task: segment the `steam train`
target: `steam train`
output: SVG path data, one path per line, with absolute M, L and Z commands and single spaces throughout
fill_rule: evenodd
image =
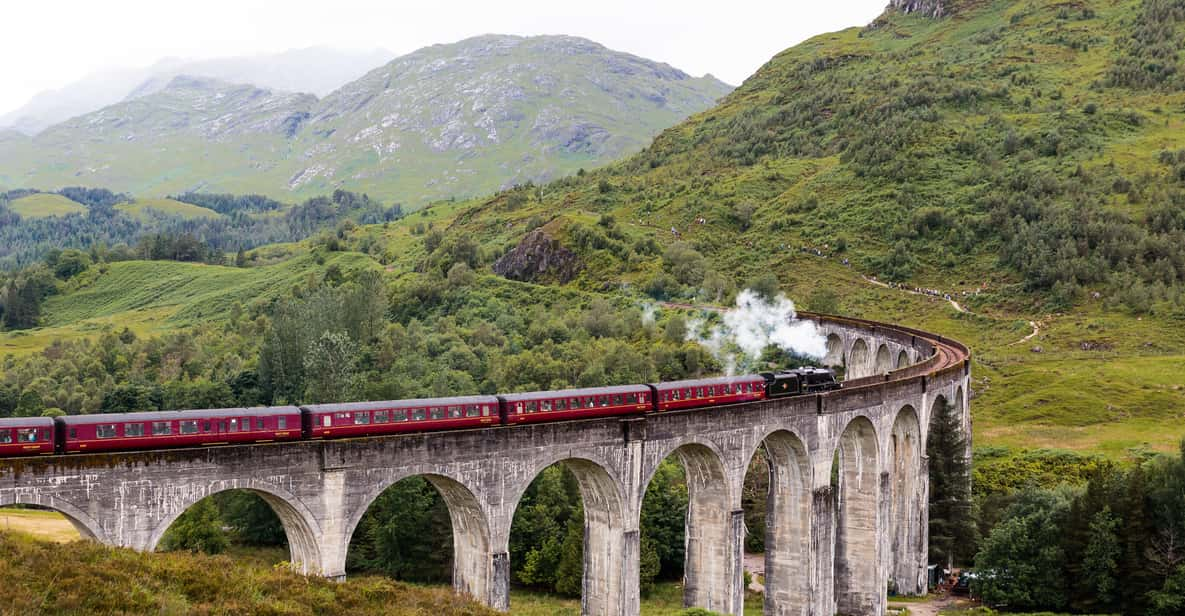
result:
M 750 375 L 633 385 L 496 395 L 291 406 L 197 410 L 0 419 L 0 457 L 140 450 L 173 447 L 202 447 L 234 444 L 357 437 L 640 414 L 712 407 L 834 390 L 840 387 L 832 371 L 817 367 Z

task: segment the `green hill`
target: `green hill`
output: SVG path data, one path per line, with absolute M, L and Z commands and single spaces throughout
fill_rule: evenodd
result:
M 117 210 L 142 219 L 150 215 L 147 211 L 155 211 L 166 215 L 179 216 L 186 219 L 192 219 L 201 218 L 212 219 L 220 217 L 219 213 L 203 207 L 165 198 L 157 199 L 137 199 L 133 202 L 114 206 Z
M 36 193 L 11 201 L 9 207 L 16 213 L 23 217 L 32 218 L 39 218 L 55 216 L 62 216 L 72 213 L 86 214 L 86 207 L 61 195 L 49 193 Z
M 609 167 L 535 187 L 514 188 L 473 202 L 438 205 L 391 224 L 339 228 L 337 233 L 291 248 L 291 260 L 245 270 L 150 264 L 120 264 L 48 301 L 41 330 L 4 334 L 6 348 L 23 352 L 44 348 L 55 336 L 84 337 L 129 322 L 140 332 L 161 332 L 220 320 L 234 305 L 266 300 L 323 275 L 325 250 L 351 250 L 351 264 L 385 268 L 394 287 L 392 314 L 400 322 L 485 318 L 552 305 L 560 294 L 607 295 L 633 306 L 656 299 L 690 304 L 727 302 L 730 292 L 775 273 L 782 289 L 805 308 L 900 322 L 961 339 L 974 348 L 974 415 L 976 444 L 1068 448 L 1123 456 L 1132 448 L 1172 449 L 1184 434 L 1185 388 L 1181 383 L 1185 344 L 1185 91 L 1177 76 L 1142 59 L 1150 46 L 1177 45 L 1185 26 L 1181 0 L 1128 0 L 1067 5 L 1049 0 L 946 3 L 942 12 L 889 10 L 873 24 L 817 37 L 776 56 L 716 107 L 663 132 L 643 151 Z M 522 351 L 523 340 L 499 341 L 507 354 Z M 495 280 L 493 271 L 522 282 Z M 564 263 L 562 272 L 539 263 Z
M 716 107 L 662 133 L 646 151 L 605 169 L 548 186 L 539 194 L 513 190 L 477 204 L 453 223 L 446 234 L 509 248 L 536 226 L 577 255 L 582 268 L 572 283 L 590 290 L 624 285 L 689 302 L 715 295 L 721 279 L 742 282 L 773 271 L 790 294 L 808 307 L 909 323 L 963 339 L 975 348 L 976 438 L 982 443 L 1068 447 L 1122 455 L 1128 447 L 1172 448 L 1185 429 L 1178 420 L 1185 406 L 1182 387 L 1185 254 L 1185 94 L 1179 81 L 1131 59 L 1146 52 L 1134 41 L 1154 35 L 1180 46 L 1183 5 L 1155 0 L 1081 3 L 1000 1 L 948 3 L 942 18 L 890 10 L 870 26 L 822 35 L 778 55 Z M 671 287 L 672 260 L 659 255 L 678 238 L 704 256 L 703 265 Z M 870 277 L 954 294 L 972 313 L 960 313 L 938 298 L 873 284 Z

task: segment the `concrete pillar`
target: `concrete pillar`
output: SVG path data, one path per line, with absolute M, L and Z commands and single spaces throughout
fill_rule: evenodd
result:
M 735 601 L 734 537 L 733 508 L 729 496 L 729 483 L 721 461 L 711 449 L 698 445 L 688 445 L 675 450 L 685 467 L 689 494 L 689 501 L 685 527 L 684 606 L 699 607 L 718 612 L 729 613 Z M 739 532 L 743 535 L 743 515 Z
M 767 499 L 765 538 L 765 582 L 764 613 L 773 616 L 808 616 L 811 612 L 811 568 L 814 557 L 812 553 L 812 499 L 810 490 L 809 469 L 805 449 L 797 438 L 785 433 L 778 433 L 765 439 L 765 446 L 769 459 L 770 478 Z
M 841 438 L 838 507 L 837 511 L 835 585 L 836 613 L 848 616 L 878 616 L 884 613 L 886 584 L 887 580 L 880 558 L 880 529 L 882 478 L 877 469 L 877 455 L 875 431 L 868 419 L 857 419 L 850 424 Z
M 810 575 L 812 591 L 810 609 L 811 616 L 833 616 L 836 612 L 835 586 L 836 496 L 834 489 L 829 486 L 814 489 L 812 494 L 811 517 L 811 546 Z
M 353 528 L 348 528 L 348 513 L 346 505 L 346 479 L 344 470 L 326 470 L 322 475 L 321 508 L 323 513 L 320 522 L 321 528 L 320 547 L 322 575 L 334 579 L 344 579 L 346 575 L 346 558 Z
M 510 606 L 510 563 L 508 551 L 494 552 L 491 557 L 492 565 L 489 605 L 493 609 L 501 611 L 508 611 Z
M 724 613 L 743 616 L 745 591 L 744 576 L 744 548 L 745 532 L 744 509 L 739 509 L 730 512 L 729 537 L 729 566 L 728 579 L 730 583 L 729 594 L 729 600 L 725 607 Z

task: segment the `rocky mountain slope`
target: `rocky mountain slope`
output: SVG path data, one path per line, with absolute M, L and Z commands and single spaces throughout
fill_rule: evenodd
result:
M 668 66 L 610 50 L 584 39 L 558 36 L 531 37 L 483 36 L 453 44 L 430 47 L 397 59 L 320 99 L 198 78 L 176 77 L 160 90 L 54 126 L 25 143 L 0 142 L 0 185 L 47 187 L 82 183 L 145 195 L 198 190 L 260 192 L 281 197 L 326 192 L 342 186 L 415 205 L 433 199 L 477 194 L 528 181 L 542 181 L 606 162 L 641 148 L 656 132 L 712 104 L 731 89 L 712 77 L 694 78 Z
M 311 47 L 270 54 L 200 60 L 163 59 L 148 67 L 107 71 L 87 76 L 61 88 L 38 93 L 26 104 L 0 117 L 0 127 L 9 127 L 32 136 L 51 126 L 117 103 L 160 91 L 176 77 L 182 75 L 197 76 L 235 83 L 248 83 L 264 88 L 295 92 L 308 92 L 320 97 L 395 56 L 386 50 L 360 51 L 345 51 L 319 47 Z

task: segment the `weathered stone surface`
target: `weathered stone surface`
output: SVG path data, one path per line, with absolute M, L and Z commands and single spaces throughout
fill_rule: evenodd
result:
M 524 237 L 516 247 L 497 260 L 493 266 L 493 271 L 499 275 L 515 280 L 524 281 L 555 280 L 561 282 L 569 282 L 581 268 L 577 256 L 541 229 L 536 229 Z
M 227 489 L 245 489 L 259 494 L 276 510 L 288 534 L 292 562 L 304 573 L 343 577 L 349 540 L 366 509 L 389 486 L 407 477 L 424 476 L 444 495 L 454 530 L 454 589 L 499 609 L 509 609 L 509 533 L 515 510 L 530 482 L 546 467 L 561 462 L 575 474 L 583 499 L 586 524 L 582 611 L 586 614 L 633 615 L 639 612 L 640 511 L 646 487 L 662 461 L 673 454 L 686 466 L 691 501 L 687 521 L 686 603 L 730 614 L 742 613 L 744 532 L 741 496 L 746 471 L 756 450 L 764 445 L 772 469 L 767 524 L 766 613 L 823 616 L 836 614 L 881 615 L 885 609 L 885 588 L 891 583 L 901 593 L 923 592 L 926 557 L 927 491 L 924 452 L 929 419 L 939 401 L 949 399 L 969 431 L 967 362 L 961 357 L 926 376 L 902 367 L 903 380 L 883 380 L 830 393 L 708 409 L 628 417 L 358 439 L 264 444 L 250 446 L 0 460 L 0 506 L 30 503 L 62 511 L 86 536 L 111 544 L 151 551 L 177 516 L 200 499 Z M 878 348 L 885 343 L 894 355 L 905 352 L 916 362 L 936 348 L 930 341 L 908 333 L 891 336 L 856 322 L 823 320 L 819 326 L 835 341 L 835 362 L 848 364 L 848 374 L 861 374 L 876 366 L 851 364 L 852 347 Z M 839 451 L 838 486 L 831 486 L 833 457 Z

